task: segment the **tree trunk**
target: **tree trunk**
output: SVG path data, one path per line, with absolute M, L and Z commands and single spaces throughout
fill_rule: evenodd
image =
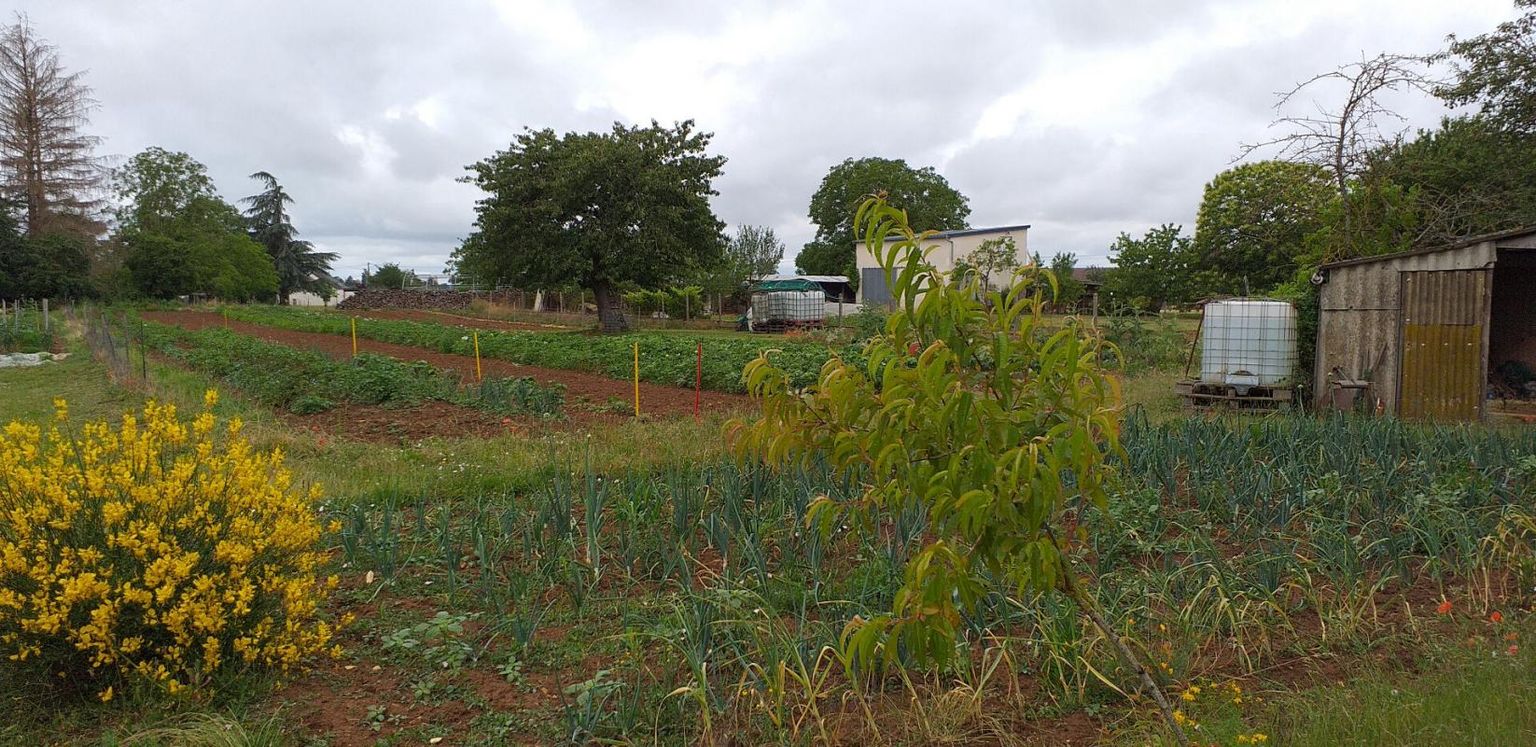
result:
M 1141 661 L 1102 615 L 1095 600 L 1076 582 L 1066 554 L 1053 534 L 1049 533 L 1060 557 L 1061 589 L 1104 635 L 1122 663 L 1136 675 L 1143 691 L 1149 692 L 1161 713 L 1168 728 L 1180 747 L 1189 747 L 1190 742 L 1174 715 L 1174 710 L 1160 687 L 1153 679 Z
M 611 283 L 599 282 L 593 285 L 592 289 L 594 293 L 599 321 L 599 330 L 605 333 L 625 332 L 629 330 L 629 324 L 620 305 L 621 296 Z

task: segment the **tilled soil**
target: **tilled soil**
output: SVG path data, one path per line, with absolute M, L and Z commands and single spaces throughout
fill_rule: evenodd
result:
M 580 411 L 633 412 L 633 383 L 582 372 L 522 365 L 495 359 L 482 359 L 483 372 L 486 377 L 530 377 L 542 383 L 557 383 L 565 386 L 568 414 L 575 418 Z M 327 354 L 336 359 L 346 359 L 352 356 L 351 340 L 345 336 L 294 331 L 230 320 L 227 324 L 231 330 L 268 341 Z M 358 338 L 359 351 L 384 355 L 407 361 L 424 361 L 438 368 L 457 372 L 467 381 L 475 375 L 474 357 L 447 354 L 415 347 Z M 640 382 L 641 414 L 656 416 L 692 415 L 695 404 L 695 392 L 687 389 Z M 145 319 L 193 330 L 226 325 L 224 318 L 217 313 L 192 311 L 146 311 L 141 313 Z M 742 409 L 749 405 L 750 399 L 742 395 L 705 391 L 699 394 L 701 411 L 706 413 Z

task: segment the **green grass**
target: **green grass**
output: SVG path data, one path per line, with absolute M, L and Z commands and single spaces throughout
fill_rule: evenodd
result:
M 53 416 L 55 397 L 68 400 L 72 416 L 94 419 L 107 418 L 116 419 L 124 410 L 136 406 L 137 400 L 126 392 L 107 385 L 106 367 L 92 360 L 87 352 L 75 347 L 68 359 L 33 367 L 0 369 L 0 424 L 14 419 L 29 420 L 45 420 Z
M 1488 747 L 1536 744 L 1536 660 L 1528 652 L 1512 658 L 1480 651 L 1463 656 L 1456 666 L 1415 676 L 1387 672 L 1356 679 L 1341 685 L 1314 688 L 1279 699 L 1272 711 L 1274 744 L 1299 747 L 1341 747 L 1351 745 L 1363 747 L 1393 747 L 1453 745 Z

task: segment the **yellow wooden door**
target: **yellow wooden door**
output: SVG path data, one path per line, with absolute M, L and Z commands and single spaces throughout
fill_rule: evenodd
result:
M 1488 306 L 1489 278 L 1487 270 L 1446 270 L 1442 271 L 1407 271 L 1400 273 L 1401 325 L 1401 345 L 1398 410 L 1401 417 L 1443 420 L 1475 420 L 1481 416 L 1486 376 L 1484 331 Z

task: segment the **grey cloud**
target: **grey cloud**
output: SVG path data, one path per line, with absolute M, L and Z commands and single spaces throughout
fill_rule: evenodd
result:
M 695 117 L 728 161 L 714 206 L 725 222 L 772 224 L 793 255 L 813 232 L 804 215 L 810 197 L 829 167 L 849 157 L 880 155 L 938 167 L 972 200 L 974 223 L 1030 222 L 1034 246 L 1100 257 L 1115 235 L 1168 221 L 1192 223 L 1202 186 L 1270 122 L 1272 94 L 1308 74 L 1380 49 L 1432 50 L 1446 32 L 1475 33 L 1510 15 L 1507 0 L 1480 0 L 1452 8 L 1429 0 L 1363 2 L 1168 0 L 1135 4 L 1109 0 L 890 2 L 873 9 L 821 0 L 727 3 L 542 0 L 212 3 L 22 0 L 21 9 L 59 48 L 67 67 L 85 69 L 101 103 L 91 129 L 106 138 L 105 151 L 126 156 L 152 144 L 186 151 L 207 164 L 221 192 L 233 200 L 252 191 L 249 172 L 274 172 L 296 198 L 295 221 L 307 237 L 340 254 L 343 275 L 389 260 L 434 273 L 471 226 L 476 189 L 456 182 L 466 165 L 505 147 L 522 128 L 604 129 L 613 121 Z M 977 136 L 977 125 L 998 102 L 1037 88 L 1052 98 L 1027 101 L 1016 121 Z M 1266 14 L 1301 20 L 1282 30 L 1220 23 Z M 1065 89 L 1050 83 L 1080 67 L 1124 59 Z M 1167 78 L 1128 90 L 1122 82 L 1166 62 Z M 1406 102 L 1417 124 L 1431 124 L 1440 111 L 1433 101 Z M 1066 121 L 1051 114 L 1087 103 L 1094 115 Z

